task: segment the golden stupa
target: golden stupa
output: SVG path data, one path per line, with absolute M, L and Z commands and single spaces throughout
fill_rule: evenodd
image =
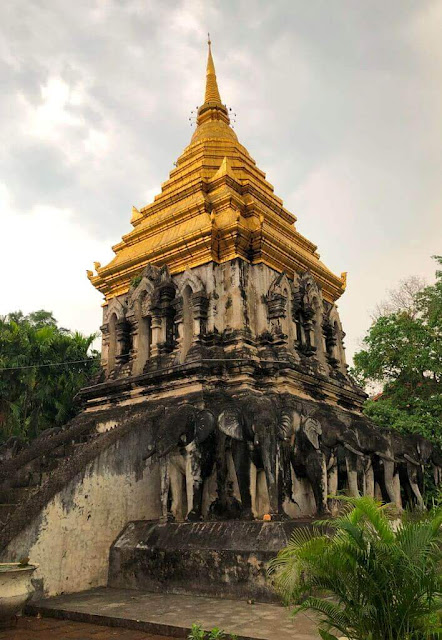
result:
M 205 97 L 204 104 L 198 109 L 197 126 L 189 145 L 178 159 L 175 168 L 152 203 L 140 209 L 133 208 L 131 222 L 134 228 L 113 247 L 115 258 L 105 266 L 97 266 L 96 275 L 88 270 L 88 276 L 93 285 L 104 294 L 107 301 L 128 291 L 132 279 L 149 263 L 156 266 L 167 265 L 172 275 L 212 261 L 220 264 L 239 257 L 252 264 L 263 263 L 279 272 L 285 272 L 292 279 L 294 272 L 310 271 L 320 286 L 325 299 L 333 303 L 345 290 L 345 274 L 338 278 L 320 261 L 316 246 L 295 229 L 296 217 L 284 208 L 282 200 L 274 194 L 274 190 L 245 147 L 240 144 L 230 124 L 228 109 L 221 101 L 209 39 Z

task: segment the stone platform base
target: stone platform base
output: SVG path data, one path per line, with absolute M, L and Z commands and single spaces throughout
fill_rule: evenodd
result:
M 288 541 L 294 528 L 310 526 L 310 521 L 296 521 L 283 522 L 239 521 L 161 524 L 150 521 L 130 522 L 125 528 L 111 547 L 110 556 L 108 586 L 115 588 L 144 589 L 152 592 L 197 594 L 227 598 L 252 599 L 264 602 L 278 601 L 267 578 L 267 564 Z
M 25 610 L 30 614 L 128 629 L 177 638 L 187 638 L 192 623 L 198 622 L 207 631 L 217 626 L 228 633 L 237 635 L 238 640 L 320 640 L 314 620 L 301 613 L 293 619 L 290 611 L 279 605 L 259 603 L 252 604 L 242 601 L 223 600 L 205 597 L 165 594 L 119 589 L 99 588 L 79 593 L 65 595 L 31 603 Z M 80 634 L 70 634 L 65 637 L 79 638 Z M 85 633 L 81 633 L 81 638 L 90 637 Z M 16 640 L 27 637 L 21 634 Z M 47 636 L 42 632 L 41 640 Z

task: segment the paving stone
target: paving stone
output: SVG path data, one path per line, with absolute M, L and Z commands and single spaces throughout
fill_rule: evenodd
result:
M 245 640 L 319 640 L 314 620 L 303 613 L 293 619 L 289 610 L 279 605 L 263 603 L 249 604 L 245 601 L 214 598 L 189 595 L 165 594 L 104 587 L 79 593 L 66 595 L 37 602 L 31 605 L 30 611 L 35 613 L 40 612 L 45 616 L 54 616 L 105 625 L 119 627 L 120 638 L 124 638 L 123 629 L 130 628 L 139 633 L 143 631 L 170 636 L 185 638 L 192 623 L 199 622 L 207 631 L 216 626 Z M 70 636 L 65 636 L 71 640 L 81 640 Z M 100 636 L 95 636 L 94 640 L 103 640 Z

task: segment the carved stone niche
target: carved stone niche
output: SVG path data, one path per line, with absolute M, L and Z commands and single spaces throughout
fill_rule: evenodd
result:
M 296 339 L 296 328 L 293 322 L 293 298 L 294 290 L 293 283 L 288 279 L 287 274 L 283 273 L 276 277 L 270 286 L 265 299 L 267 310 L 269 326 L 269 330 L 272 335 L 277 336 L 288 344 L 289 348 L 293 350 L 294 343 Z
M 329 326 L 328 331 L 331 333 L 332 337 L 328 346 L 327 345 L 327 337 L 326 340 L 327 353 L 330 357 L 329 362 L 336 370 L 340 371 L 343 375 L 347 375 L 347 368 L 344 343 L 345 332 L 343 331 L 336 305 L 332 305 L 326 315 Z
M 179 355 L 180 362 L 184 362 L 191 348 L 199 343 L 201 336 L 206 333 L 209 301 L 203 281 L 190 271 L 185 271 L 178 279 L 178 295 L 172 303 L 175 314 L 174 320 L 175 324 L 175 329 L 174 333 L 176 342 L 176 349 Z
M 127 363 L 129 359 L 130 352 L 132 347 L 132 343 L 131 326 L 126 318 L 121 318 L 116 325 L 116 336 L 118 348 L 116 355 L 116 361 L 117 365 L 121 365 Z
M 155 357 L 172 350 L 174 345 L 173 324 L 175 309 L 172 303 L 176 294 L 176 288 L 167 266 L 157 267 L 148 264 L 141 274 L 141 279 L 130 295 L 133 312 L 134 347 L 133 351 L 134 361 L 133 373 L 141 373 L 144 369 Z
M 130 348 L 130 329 L 126 320 L 127 302 L 125 298 L 113 298 L 104 310 L 104 321 L 101 328 L 102 334 L 102 365 L 106 370 L 108 375 L 116 370 L 120 365 L 128 360 Z
M 300 302 L 300 321 L 302 329 L 303 339 L 300 348 L 303 353 L 308 356 L 316 355 L 316 359 L 323 368 L 326 363 L 324 335 L 322 329 L 324 310 L 324 305 L 320 288 L 310 272 L 306 272 L 300 276 L 299 282 Z
M 158 290 L 158 306 L 160 311 L 161 325 L 160 341 L 158 345 L 160 352 L 167 353 L 173 350 L 174 346 L 174 339 L 175 335 L 174 330 L 174 324 L 175 308 L 173 304 L 176 294 L 176 289 L 172 281 L 162 283 Z
M 327 361 L 332 369 L 337 369 L 339 364 L 339 360 L 336 356 L 337 354 L 336 350 L 337 344 L 337 333 L 336 328 L 330 317 L 330 313 L 332 309 L 332 305 L 325 303 L 324 306 L 324 317 L 322 327 L 325 343 Z
M 205 291 L 200 290 L 192 294 L 191 303 L 193 312 L 194 328 L 194 335 L 198 338 L 206 333 L 207 329 L 207 320 L 209 304 L 209 300 Z

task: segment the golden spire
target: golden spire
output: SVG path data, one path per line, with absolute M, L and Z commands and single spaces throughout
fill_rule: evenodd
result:
M 230 122 L 226 106 L 222 103 L 218 87 L 214 63 L 212 55 L 210 35 L 209 33 L 208 42 L 208 55 L 206 77 L 205 102 L 198 109 L 197 123 L 198 127 L 194 135 L 193 140 L 201 134 L 200 125 L 206 124 L 212 121 L 221 122 L 229 126 Z M 237 138 L 229 127 L 230 137 Z
M 217 83 L 215 68 L 212 56 L 210 34 L 208 34 L 208 56 L 206 78 L 205 103 L 216 103 L 220 106 L 222 104 Z

